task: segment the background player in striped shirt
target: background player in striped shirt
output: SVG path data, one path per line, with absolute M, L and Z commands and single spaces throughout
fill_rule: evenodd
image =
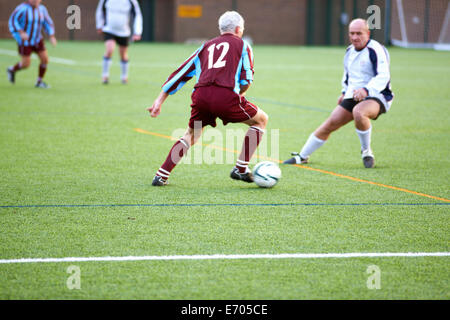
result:
M 141 40 L 142 30 L 142 14 L 137 0 L 100 0 L 97 7 L 96 14 L 96 26 L 98 34 L 103 34 L 105 42 L 105 53 L 103 59 L 102 83 L 106 85 L 109 81 L 109 74 L 111 63 L 111 58 L 115 48 L 116 42 L 119 46 L 120 61 L 121 71 L 121 82 L 125 85 L 128 81 L 128 71 L 129 65 L 128 52 L 129 38 L 133 31 L 132 40 L 137 41 Z M 133 30 L 130 27 L 130 20 L 133 19 Z
M 35 86 L 39 88 L 47 88 L 49 87 L 43 80 L 47 67 L 49 59 L 42 35 L 42 29 L 49 35 L 50 42 L 55 46 L 57 42 L 55 36 L 55 31 L 53 22 L 45 6 L 41 4 L 41 0 L 29 0 L 16 7 L 9 19 L 9 28 L 18 45 L 18 50 L 21 57 L 21 61 L 7 69 L 8 80 L 12 83 L 15 83 L 15 73 L 20 70 L 28 68 L 30 64 L 32 51 L 39 56 L 40 61 L 38 77 Z
M 390 108 L 393 98 L 390 85 L 389 55 L 386 49 L 378 42 L 370 38 L 370 31 L 367 22 L 362 19 L 354 19 L 349 26 L 349 37 L 351 44 L 347 49 L 344 59 L 344 73 L 342 81 L 342 93 L 338 100 L 338 105 L 327 120 L 318 127 L 315 132 L 310 135 L 300 153 L 291 153 L 294 157 L 285 161 L 284 164 L 292 164 L 307 163 L 310 155 L 325 143 L 331 133 L 353 120 L 354 120 L 357 134 L 360 139 L 362 160 L 365 167 L 371 169 L 374 165 L 374 157 L 371 147 L 371 136 L 372 128 L 370 120 L 376 120 L 380 114 L 387 112 Z
M 157 117 L 161 111 L 161 107 L 169 94 L 173 94 L 195 75 L 197 79 L 192 96 L 191 115 L 188 127 L 183 137 L 174 144 L 165 161 L 157 172 L 152 183 L 153 187 L 166 185 L 171 171 L 186 153 L 189 148 L 197 141 L 206 125 L 216 126 L 216 118 L 220 118 L 224 124 L 241 122 L 251 126 L 245 136 L 241 152 L 236 163 L 230 174 L 231 178 L 248 182 L 253 182 L 253 175 L 248 168 L 248 164 L 260 141 L 268 120 L 267 114 L 244 98 L 245 93 L 253 81 L 253 54 L 250 45 L 242 39 L 244 28 L 244 21 L 240 14 L 234 11 L 227 11 L 219 19 L 220 36 L 206 42 L 189 57 L 167 80 L 163 85 L 161 92 L 151 107 L 147 108 L 152 117 Z

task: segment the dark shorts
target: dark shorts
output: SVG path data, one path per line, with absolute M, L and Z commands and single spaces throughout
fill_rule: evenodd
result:
M 201 121 L 201 126 L 203 127 L 209 125 L 216 128 L 216 119 L 220 118 L 225 126 L 228 122 L 235 123 L 239 123 L 250 119 L 254 117 L 258 111 L 258 107 L 239 95 L 229 88 L 215 86 L 197 87 L 192 94 L 191 115 L 189 122 L 189 127 L 194 129 L 194 122 Z
M 354 107 L 360 102 L 353 100 L 355 99 L 344 99 L 340 104 L 340 106 L 347 110 L 347 111 L 352 112 Z M 363 100 L 373 100 L 375 101 L 380 105 L 379 112 L 376 118 L 375 118 L 371 120 L 376 120 L 382 113 L 386 113 L 386 110 L 384 105 L 381 100 L 375 97 L 367 97 Z
M 115 40 L 118 45 L 123 46 L 128 46 L 129 38 L 127 37 L 121 37 L 105 32 L 103 33 L 104 37 L 104 41 L 111 40 L 111 39 Z
M 32 52 L 38 53 L 42 51 L 46 50 L 44 43 L 44 42 L 41 38 L 40 42 L 33 46 L 30 46 L 18 45 L 18 51 L 21 56 L 29 56 L 33 53 Z

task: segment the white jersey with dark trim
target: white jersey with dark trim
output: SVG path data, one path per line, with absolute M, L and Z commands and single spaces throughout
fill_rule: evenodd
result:
M 365 47 L 359 51 L 352 45 L 348 46 L 344 59 L 344 72 L 342 82 L 342 92 L 345 94 L 343 99 L 353 99 L 353 90 L 364 88 L 368 91 L 368 95 L 375 97 L 382 94 L 388 103 L 393 99 L 393 95 L 390 84 L 389 54 L 385 47 L 375 40 L 370 39 Z
M 142 14 L 137 0 L 100 0 L 97 7 L 96 14 L 96 28 L 108 33 L 121 37 L 127 37 L 131 36 L 130 21 L 133 17 L 134 20 L 133 25 L 133 34 L 138 35 L 142 35 Z

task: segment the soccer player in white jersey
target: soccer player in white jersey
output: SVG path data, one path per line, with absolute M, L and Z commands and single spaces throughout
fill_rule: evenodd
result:
M 112 61 L 111 58 L 117 42 L 119 48 L 121 71 L 121 80 L 123 84 L 128 83 L 128 45 L 129 39 L 132 33 L 132 41 L 140 41 L 142 33 L 142 14 L 137 0 L 100 0 L 97 7 L 96 14 L 96 24 L 97 32 L 104 35 L 105 45 L 105 53 L 103 59 L 103 64 L 102 80 L 103 84 L 109 84 L 109 74 Z M 133 30 L 130 29 L 130 20 L 133 19 Z
M 374 155 L 371 149 L 371 135 L 372 129 L 371 120 L 376 120 L 380 114 L 387 112 L 390 108 L 393 98 L 390 85 L 389 55 L 386 49 L 378 42 L 370 38 L 370 29 L 365 19 L 354 19 L 349 26 L 349 39 L 351 44 L 347 49 L 344 60 L 344 73 L 342 81 L 342 93 L 338 100 L 338 105 L 331 114 L 309 137 L 299 153 L 292 153 L 293 157 L 283 163 L 288 164 L 303 164 L 307 163 L 311 154 L 325 143 L 331 133 L 353 120 L 355 124 L 357 134 L 361 144 L 361 153 L 364 166 L 368 168 L 374 168 Z

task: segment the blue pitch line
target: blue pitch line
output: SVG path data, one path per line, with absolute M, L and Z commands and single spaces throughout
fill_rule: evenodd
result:
M 6 209 L 7 208 L 78 208 L 101 207 L 205 207 L 228 206 L 262 206 L 266 207 L 273 206 L 342 206 L 433 206 L 450 205 L 450 203 L 435 202 L 437 203 L 222 203 L 224 204 L 216 203 L 209 204 L 205 203 L 185 204 L 80 204 L 44 205 L 2 205 L 0 208 Z

